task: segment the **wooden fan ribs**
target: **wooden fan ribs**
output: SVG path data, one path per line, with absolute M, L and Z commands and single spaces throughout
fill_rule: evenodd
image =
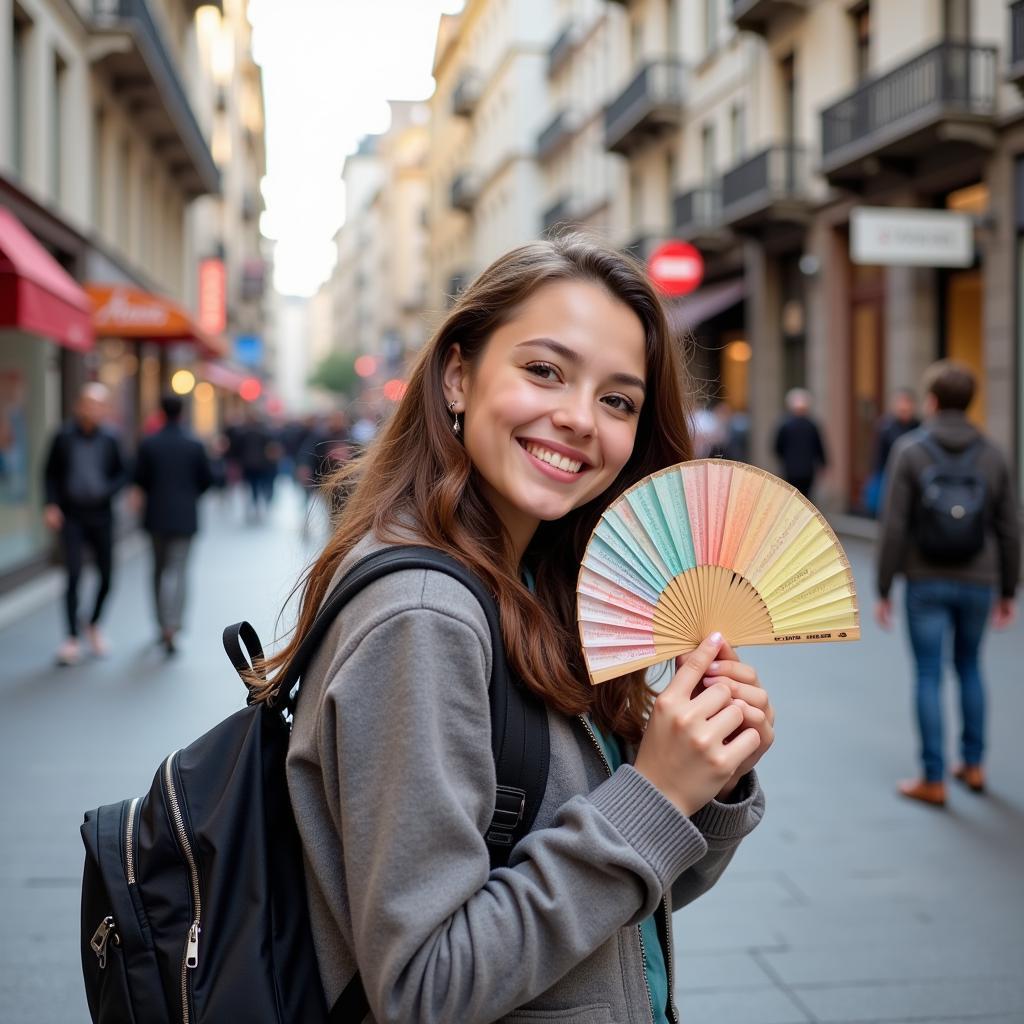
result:
M 594 684 L 649 667 L 694 649 L 709 632 L 718 628 L 734 646 L 859 639 L 858 597 L 848 560 L 826 519 L 794 488 L 761 469 L 725 460 L 699 460 L 664 469 L 631 487 L 604 512 L 584 554 L 578 585 L 578 621 L 585 659 Z

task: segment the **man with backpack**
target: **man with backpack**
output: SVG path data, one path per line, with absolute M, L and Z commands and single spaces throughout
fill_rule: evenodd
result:
M 1010 625 L 1015 615 L 1014 597 L 1020 570 L 1020 531 L 1017 506 L 1006 458 L 965 417 L 976 389 L 971 370 L 952 361 L 940 361 L 925 372 L 924 426 L 898 439 L 891 453 L 881 525 L 877 570 L 878 603 L 875 618 L 887 630 L 892 620 L 890 593 L 894 576 L 902 571 L 906 578 L 907 625 L 916 665 L 916 711 L 923 766 L 921 778 L 899 784 L 901 795 L 939 807 L 946 803 L 941 692 L 944 644 L 949 631 L 953 633 L 953 661 L 960 681 L 962 717 L 961 760 L 953 775 L 974 792 L 983 792 L 986 780 L 983 766 L 985 696 L 978 655 L 990 615 L 996 629 Z

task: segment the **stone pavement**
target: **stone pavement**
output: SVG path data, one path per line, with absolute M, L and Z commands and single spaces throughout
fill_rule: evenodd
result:
M 689 1024 L 801 1024 L 805 1022 L 1024 1022 L 1024 802 L 1017 730 L 1024 708 L 1019 662 L 1024 650 L 1024 626 L 990 639 L 986 654 L 991 697 L 991 795 L 981 799 L 956 789 L 945 813 L 907 804 L 893 795 L 894 781 L 914 771 L 907 659 L 902 633 L 885 636 L 865 621 L 865 640 L 848 647 L 813 646 L 748 650 L 778 706 L 778 742 L 763 766 L 769 813 L 714 891 L 675 916 L 680 1006 Z M 57 600 L 0 631 L 0 692 L 5 704 L 0 724 L 0 898 L 7 918 L 0 939 L 0 1020 L 7 1024 L 79 1024 L 88 1020 L 80 980 L 78 903 L 83 848 L 77 831 L 85 808 L 146 791 L 162 755 L 188 741 L 241 703 L 241 686 L 221 651 L 219 633 L 225 623 L 248 617 L 268 640 L 278 610 L 312 549 L 299 540 L 294 495 L 285 493 L 270 524 L 247 528 L 235 510 L 211 502 L 193 557 L 189 627 L 180 656 L 168 662 L 153 644 L 145 556 L 122 565 L 106 620 L 116 649 L 109 659 L 58 671 L 50 661 L 61 627 Z M 866 610 L 871 598 L 868 549 L 849 543 Z

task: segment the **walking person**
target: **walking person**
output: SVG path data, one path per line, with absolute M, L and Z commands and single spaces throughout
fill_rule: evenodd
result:
M 787 414 L 777 429 L 774 445 L 774 450 L 781 463 L 781 474 L 786 481 L 795 487 L 806 497 L 810 499 L 816 475 L 827 466 L 827 456 L 819 427 L 810 415 L 811 403 L 810 393 L 802 388 L 793 388 L 786 394 Z
M 356 483 L 325 548 L 306 576 L 297 628 L 287 646 L 266 661 L 268 694 L 294 657 L 332 586 L 365 554 L 398 543 L 422 543 L 457 558 L 496 595 L 507 664 L 547 716 L 550 765 L 542 804 L 530 832 L 512 850 L 507 866 L 491 868 L 486 840 L 496 803 L 487 679 L 495 651 L 484 612 L 471 590 L 438 569 L 400 570 L 372 581 L 343 607 L 303 677 L 288 754 L 288 784 L 304 852 L 310 918 L 328 1005 L 358 983 L 366 998 L 351 1020 L 458 1021 L 678 1019 L 672 997 L 671 913 L 712 887 L 764 811 L 754 767 L 773 741 L 773 710 L 756 674 L 717 633 L 675 664 L 671 679 L 657 699 L 642 671 L 593 687 L 587 677 L 574 618 L 575 584 L 585 543 L 607 504 L 648 473 L 692 457 L 682 369 L 660 300 L 640 268 L 617 252 L 573 235 L 523 246 L 499 259 L 463 292 L 412 370 L 406 393 L 364 457 L 346 468 Z
M 61 534 L 67 578 L 65 600 L 67 635 L 57 652 L 57 662 L 62 665 L 74 665 L 81 658 L 78 592 L 86 548 L 91 550 L 100 577 L 91 615 L 85 627 L 86 640 L 93 655 L 104 656 L 109 652 L 108 644 L 99 627 L 100 617 L 111 586 L 113 562 L 113 498 L 127 480 L 126 468 L 117 437 L 103 425 L 110 394 L 104 385 L 93 381 L 82 388 L 76 401 L 72 419 L 59 430 L 52 440 L 44 470 L 45 507 L 44 520 L 47 527 Z
M 979 653 L 989 620 L 998 629 L 1012 623 L 1020 568 L 1020 533 L 1016 500 L 1006 459 L 967 419 L 965 414 L 975 392 L 975 380 L 969 368 L 944 360 L 931 366 L 925 376 L 924 425 L 896 442 L 891 455 L 878 554 L 876 619 L 887 629 L 892 619 L 890 592 L 895 574 L 905 574 L 907 627 L 916 667 L 915 706 L 922 765 L 921 777 L 900 784 L 899 792 L 909 798 L 940 806 L 946 802 L 944 739 L 941 686 L 947 640 L 952 635 L 953 664 L 959 677 L 962 724 L 960 747 L 961 762 L 953 774 L 973 791 L 982 792 L 986 782 L 984 769 L 986 700 Z
M 874 517 L 878 516 L 884 498 L 885 474 L 892 447 L 899 438 L 920 426 L 916 405 L 916 395 L 911 389 L 901 388 L 892 395 L 889 411 L 878 421 L 872 472 L 865 485 L 864 500 L 865 509 Z
M 161 403 L 165 423 L 158 432 L 143 440 L 138 451 L 134 481 L 146 499 L 142 526 L 150 535 L 153 559 L 153 595 L 161 642 L 169 655 L 176 653 L 176 638 L 181 629 L 186 592 L 186 571 L 191 542 L 198 528 L 198 499 L 211 485 L 213 478 L 210 462 L 203 445 L 182 426 L 184 403 L 178 395 L 166 395 Z

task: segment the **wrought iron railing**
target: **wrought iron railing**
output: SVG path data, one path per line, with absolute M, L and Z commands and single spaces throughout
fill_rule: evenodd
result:
M 677 230 L 683 233 L 691 233 L 696 230 L 705 229 L 714 229 L 722 225 L 722 208 L 721 189 L 716 186 L 701 186 L 677 195 L 674 200 L 674 219 Z
M 605 133 L 606 145 L 612 145 L 635 126 L 654 108 L 669 106 L 681 108 L 684 100 L 686 80 L 685 68 L 680 62 L 672 60 L 660 60 L 646 64 L 605 111 Z
M 458 82 L 452 94 L 452 110 L 455 116 L 471 116 L 480 96 L 481 86 L 479 77 L 475 72 L 467 71 Z
M 132 32 L 157 89 L 164 98 L 185 147 L 197 165 L 202 179 L 215 182 L 219 181 L 219 174 L 183 83 L 176 63 L 172 58 L 161 31 L 145 0 L 93 0 L 93 22 L 99 29 L 126 29 Z
M 756 196 L 762 196 L 767 199 L 803 197 L 806 193 L 808 181 L 808 164 L 807 155 L 803 148 L 794 144 L 783 144 L 768 147 L 727 171 L 722 177 L 721 200 L 724 220 L 728 220 L 732 210 Z
M 557 113 L 553 119 L 537 137 L 537 159 L 545 160 L 561 147 L 572 135 L 574 131 L 574 122 L 571 114 L 568 110 L 564 109 Z
M 469 171 L 464 171 L 455 176 L 451 183 L 450 194 L 450 202 L 454 208 L 466 211 L 471 210 L 477 197 L 477 184 L 475 175 Z
M 840 101 L 823 110 L 821 116 L 823 157 L 827 158 L 848 146 L 866 139 L 883 129 L 889 129 L 935 105 L 955 107 L 972 114 L 990 114 L 994 112 L 996 77 L 996 48 L 946 41 L 932 47 L 889 72 L 866 82 Z
M 549 49 L 548 56 L 548 75 L 551 76 L 557 73 L 565 63 L 575 48 L 577 36 L 576 26 L 571 22 L 565 26 Z

